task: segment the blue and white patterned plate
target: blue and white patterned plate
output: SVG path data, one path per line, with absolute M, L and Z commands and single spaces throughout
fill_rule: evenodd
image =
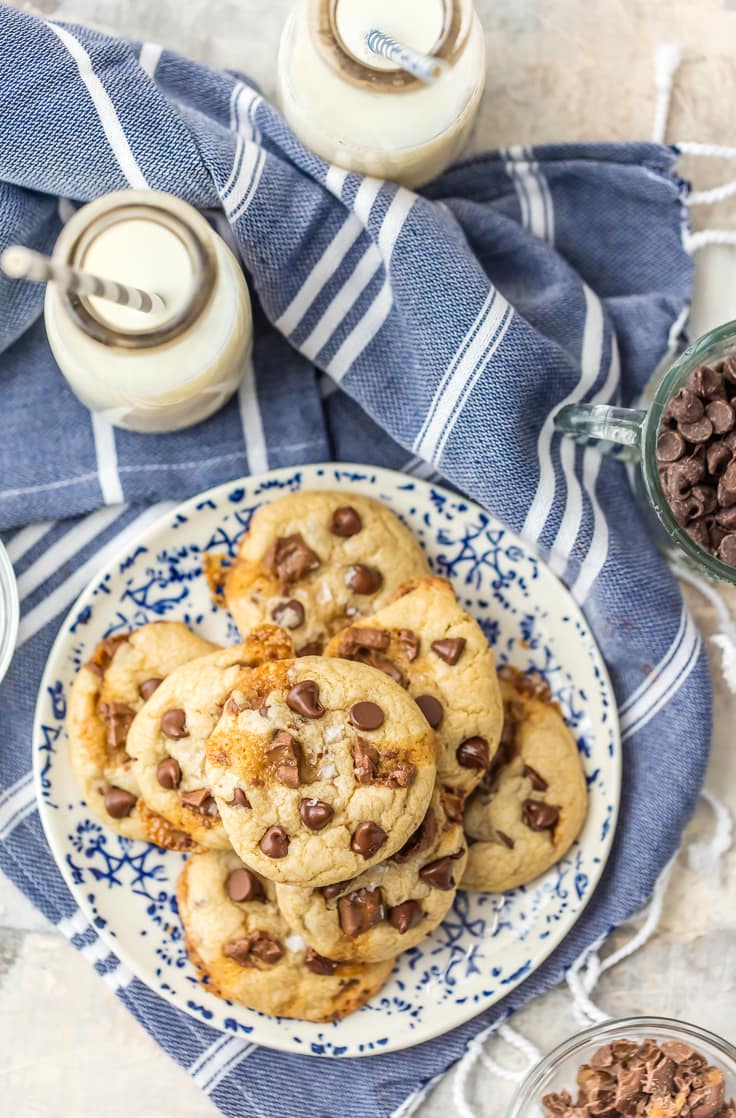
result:
M 615 701 L 603 661 L 580 610 L 553 574 L 512 534 L 476 505 L 445 490 L 391 471 L 355 466 L 324 465 L 280 470 L 219 487 L 181 505 L 148 530 L 93 581 L 69 614 L 50 655 L 37 704 L 33 751 L 41 818 L 55 858 L 75 899 L 110 947 L 140 979 L 184 1011 L 224 1031 L 277 1049 L 328 1056 L 359 1056 L 406 1048 L 456 1027 L 503 997 L 538 967 L 576 922 L 602 873 L 610 849 L 619 803 L 621 754 Z M 460 893 L 446 921 L 429 939 L 402 955 L 385 989 L 368 1006 L 340 1023 L 320 1025 L 271 1018 L 218 999 L 200 987 L 186 954 L 176 909 L 175 887 L 183 856 L 121 838 L 100 826 L 89 814 L 69 765 L 63 720 L 66 696 L 76 670 L 103 636 L 161 618 L 180 619 L 214 642 L 235 643 L 239 637 L 226 613 L 213 606 L 201 563 L 205 551 L 233 555 L 256 507 L 276 496 L 305 488 L 338 488 L 384 500 L 421 539 L 435 572 L 450 578 L 462 602 L 480 623 L 499 661 L 544 674 L 579 744 L 589 783 L 590 809 L 584 832 L 565 859 L 533 884 L 502 897 Z

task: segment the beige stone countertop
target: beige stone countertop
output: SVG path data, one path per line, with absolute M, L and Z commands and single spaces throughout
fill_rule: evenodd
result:
M 488 44 L 488 86 L 475 139 L 476 148 L 560 140 L 650 138 L 654 104 L 653 50 L 657 43 L 677 40 L 685 53 L 675 84 L 668 138 L 736 144 L 733 109 L 736 98 L 736 0 L 476 0 Z M 218 1112 L 206 1096 L 157 1047 L 85 961 L 4 878 L 0 883 L 0 1112 L 44 1118 L 210 1118 Z M 736 853 L 725 856 L 721 879 L 698 876 L 688 865 L 687 844 L 711 836 L 714 816 L 702 800 L 673 873 L 658 932 L 643 949 L 603 976 L 594 998 L 611 1015 L 651 1013 L 685 1018 L 736 1040 Z M 241 69 L 252 75 L 268 94 L 273 88 L 277 41 L 290 0 L 40 0 L 16 5 L 54 18 L 88 23 L 125 36 L 159 42 L 214 65 Z M 735 316 L 736 249 L 709 247 L 699 252 L 692 329 L 697 333 Z M 736 699 L 724 686 L 713 649 L 716 687 L 715 734 L 707 784 L 736 814 L 736 751 L 733 747 Z M 545 1051 L 576 1030 L 569 991 L 558 987 L 529 1005 L 514 1018 L 513 1026 Z M 468 1099 L 476 1116 L 501 1116 L 509 1088 L 479 1064 L 469 1078 Z M 419 1108 L 420 1118 L 440 1118 L 457 1113 L 448 1076 Z M 689 162 L 682 167 L 703 188 L 734 177 L 734 164 Z M 736 226 L 736 200 L 694 212 L 695 224 Z M 696 592 L 687 594 L 704 636 L 714 631 L 714 611 Z M 499 1041 L 490 1047 L 497 1059 L 515 1067 L 520 1057 Z M 631 930 L 621 930 L 614 939 L 622 943 Z M 725 595 L 736 613 L 736 593 Z

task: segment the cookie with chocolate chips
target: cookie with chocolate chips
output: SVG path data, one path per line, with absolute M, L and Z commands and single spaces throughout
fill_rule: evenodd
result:
M 304 657 L 245 672 L 237 679 L 218 724 L 207 743 L 206 777 L 233 847 L 248 865 L 276 882 L 316 887 L 352 878 L 369 867 L 394 855 L 408 840 L 425 815 L 435 783 L 435 736 L 413 700 L 391 679 L 362 664 L 319 657 Z M 247 809 L 236 803 L 236 792 L 247 797 Z
M 71 687 L 68 704 L 67 723 L 71 762 L 90 810 L 107 826 L 125 837 L 151 841 L 168 848 L 181 849 L 181 838 L 161 825 L 154 813 L 141 811 L 141 789 L 134 770 L 133 753 L 128 739 L 135 717 L 163 680 L 180 666 L 218 647 L 193 633 L 181 622 L 154 622 L 127 633 L 109 637 L 101 642 L 80 669 Z
M 401 581 L 428 573 L 428 563 L 417 540 L 384 504 L 352 492 L 305 491 L 284 496 L 261 507 L 255 514 L 239 548 L 238 559 L 228 573 L 225 588 L 225 601 L 242 633 L 261 623 L 273 621 L 289 630 L 297 655 L 320 654 L 328 637 L 353 618 L 369 615 L 387 603 Z
M 184 929 L 188 953 L 207 992 L 269 1015 L 319 1022 L 336 1021 L 360 1008 L 381 988 L 392 970 L 393 960 L 365 965 L 341 962 L 320 955 L 290 929 L 277 904 L 274 885 L 245 866 L 232 851 L 209 851 L 193 854 L 184 867 L 177 886 L 178 909 Z
M 401 684 L 414 699 L 431 726 L 435 729 L 439 745 L 438 778 L 442 786 L 468 795 L 483 779 L 498 747 L 503 720 L 502 704 L 492 651 L 479 625 L 460 605 L 448 580 L 430 577 L 408 581 L 397 590 L 394 600 L 368 619 L 354 623 L 331 639 L 325 654 L 356 660 L 370 665 Z
M 544 686 L 517 673 L 502 671 L 501 686 L 505 712 L 504 730 L 500 749 L 481 787 L 472 796 L 465 807 L 464 828 L 470 842 L 467 865 L 460 888 L 483 892 L 501 892 L 532 881 L 563 857 L 582 829 L 587 811 L 587 786 L 578 748 L 560 713 Z
M 287 632 L 270 624 L 254 630 L 243 643 L 199 658 L 173 672 L 152 695 L 130 733 L 128 746 L 135 757 L 135 774 L 146 802 L 175 829 L 184 833 L 202 847 L 225 850 L 229 844 L 205 775 L 205 749 L 207 739 L 217 723 L 225 703 L 239 678 L 251 668 L 294 654 Z M 247 810 L 243 796 L 235 799 L 239 810 Z
M 466 845 L 461 824 L 448 819 L 441 793 L 437 789 L 424 819 L 402 849 L 391 858 L 367 870 L 354 879 L 315 889 L 286 885 L 277 886 L 278 903 L 289 925 L 316 951 L 333 959 L 366 962 L 390 959 L 421 941 L 440 924 L 452 905 L 466 863 Z

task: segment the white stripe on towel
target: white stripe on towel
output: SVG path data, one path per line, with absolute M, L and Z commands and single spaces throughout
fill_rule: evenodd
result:
M 68 30 L 48 21 L 47 26 L 56 35 L 69 52 L 77 65 L 80 76 L 88 91 L 113 154 L 130 187 L 141 189 L 147 189 L 149 185 L 136 161 L 111 100 L 101 81 L 93 70 L 91 59 L 82 45 Z
M 70 605 L 91 579 L 132 539 L 166 512 L 174 508 L 174 502 L 160 502 L 147 509 L 131 522 L 118 534 L 80 566 L 75 568 L 74 573 L 41 601 L 21 619 L 17 645 L 19 647 L 41 630 L 45 625 Z
M 118 471 L 118 461 L 114 426 L 103 415 L 93 411 L 91 415 L 99 481 L 104 503 L 108 505 L 119 505 L 124 501 L 124 497 L 120 477 Z

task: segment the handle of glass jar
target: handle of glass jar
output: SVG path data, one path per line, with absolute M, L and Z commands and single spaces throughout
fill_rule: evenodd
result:
M 555 416 L 554 423 L 556 430 L 579 443 L 586 445 L 596 444 L 601 453 L 612 453 L 626 460 L 637 461 L 641 459 L 644 422 L 647 414 L 645 410 L 592 404 L 575 404 L 562 407 Z

